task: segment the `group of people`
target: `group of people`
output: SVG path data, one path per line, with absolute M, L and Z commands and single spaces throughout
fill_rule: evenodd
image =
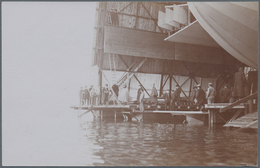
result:
M 80 102 L 81 105 L 94 105 L 98 104 L 99 100 L 99 94 L 98 90 L 95 89 L 93 85 L 90 85 L 92 86 L 88 89 L 86 85 L 84 90 L 83 87 L 81 87 L 79 92 Z
M 121 90 L 119 90 L 119 86 L 116 84 L 115 84 L 110 88 L 109 89 L 108 84 L 106 84 L 101 90 L 102 94 L 100 94 L 99 89 L 95 89 L 93 85 L 88 89 L 86 85 L 84 90 L 83 87 L 81 87 L 79 92 L 80 104 L 83 105 L 108 105 L 110 99 L 113 103 L 114 104 L 118 103 L 123 104 L 128 104 L 130 99 L 129 92 L 127 87 L 125 84 Z

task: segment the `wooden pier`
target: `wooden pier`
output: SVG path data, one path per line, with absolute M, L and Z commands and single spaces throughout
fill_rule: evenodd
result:
M 258 127 L 258 112 L 253 112 L 255 113 L 251 113 L 241 117 L 235 120 L 224 125 L 224 127 L 233 127 L 246 128 L 250 128 L 257 129 Z

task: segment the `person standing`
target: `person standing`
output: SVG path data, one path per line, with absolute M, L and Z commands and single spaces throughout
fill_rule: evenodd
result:
M 158 94 L 157 89 L 155 87 L 155 83 L 153 83 L 153 85 L 151 93 L 151 101 L 152 103 L 156 103 L 157 102 L 157 98 Z
M 96 105 L 96 93 L 94 87 L 92 87 L 91 90 L 90 94 L 91 100 L 91 105 Z
M 194 103 L 194 102 L 196 94 L 196 87 L 198 86 L 194 86 L 191 92 L 190 99 L 190 100 L 192 103 L 193 105 Z
M 90 95 L 88 90 L 87 87 L 88 86 L 85 86 L 84 93 L 84 100 L 86 105 L 89 105 L 89 99 Z
M 108 84 L 106 84 L 104 89 L 103 92 L 104 96 L 104 100 L 103 104 L 106 105 L 108 105 L 109 93 Z
M 228 103 L 231 96 L 231 91 L 227 86 L 227 84 L 225 84 L 223 88 L 220 90 L 219 95 L 221 103 Z
M 139 101 L 142 88 L 142 85 L 140 83 L 139 88 L 137 92 L 137 103 L 141 102 Z
M 144 95 L 145 97 L 144 93 L 144 89 L 142 87 L 141 90 L 139 91 L 141 91 L 139 100 L 140 102 L 140 107 L 139 105 L 140 109 L 140 112 L 144 112 Z
M 240 67 L 238 72 L 236 74 L 235 72 L 234 78 L 234 82 L 233 91 L 235 99 L 240 99 L 244 97 L 245 96 L 245 92 L 246 82 L 247 84 L 246 80 L 245 75 L 243 71 L 243 67 Z
M 173 94 L 171 98 L 172 100 L 173 105 L 174 107 L 176 103 L 178 105 L 180 101 L 180 99 L 181 89 L 179 85 L 176 85 L 176 89 Z
M 199 106 L 200 108 L 204 106 L 205 100 L 205 93 L 203 89 L 201 89 L 201 85 L 199 84 L 198 83 L 197 87 L 195 99 L 195 104 Z
M 169 88 L 165 94 L 164 93 L 165 106 L 165 110 L 171 109 L 170 108 L 170 92 Z
M 207 88 L 206 94 L 207 104 L 209 104 L 214 103 L 214 99 L 216 95 L 216 91 L 213 87 L 213 84 L 212 83 L 208 83 L 208 90 Z
M 81 87 L 79 92 L 80 104 L 80 105 L 84 105 L 84 92 L 83 87 Z
M 119 88 L 117 84 L 114 84 L 112 87 L 113 90 L 117 98 L 118 98 L 119 94 Z

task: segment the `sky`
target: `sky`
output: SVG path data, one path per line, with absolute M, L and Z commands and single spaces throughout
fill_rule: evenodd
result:
M 93 44 L 93 39 L 95 16 L 96 2 L 2 2 L 2 160 L 4 165 L 32 165 L 77 165 L 83 163 L 78 159 L 82 157 L 82 153 L 86 151 L 76 138 L 78 134 L 77 112 L 69 107 L 78 104 L 78 93 L 81 86 L 97 85 L 97 67 L 91 67 L 91 59 Z
M 3 106 L 11 102 L 12 104 L 17 103 L 36 105 L 38 107 L 43 103 L 53 103 L 47 100 L 56 100 L 64 103 L 63 105 L 69 106 L 74 103 L 78 96 L 79 87 L 97 83 L 95 67 L 91 67 L 91 59 L 93 44 L 93 39 L 95 15 L 95 2 L 2 2 L 2 78 Z

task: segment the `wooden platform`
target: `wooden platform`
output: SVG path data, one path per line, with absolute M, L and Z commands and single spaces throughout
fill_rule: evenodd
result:
M 86 110 L 108 110 L 113 109 L 111 110 L 116 109 L 130 110 L 130 105 L 84 105 L 80 107 L 78 106 L 71 106 L 71 108 L 77 109 L 81 108 L 79 109 Z
M 208 112 L 198 111 L 156 111 L 158 110 L 150 111 L 146 110 L 145 112 L 138 111 L 130 112 L 122 112 L 125 113 L 133 113 L 131 114 L 140 113 L 147 113 L 145 114 L 150 113 L 165 114 L 179 115 L 183 115 L 196 114 L 208 114 Z
M 205 108 L 208 109 L 221 109 L 231 104 L 232 103 L 213 103 L 211 104 L 205 104 Z M 242 109 L 246 107 L 242 104 L 232 107 L 236 109 Z
M 241 117 L 231 122 L 224 125 L 224 127 L 234 127 L 247 128 L 251 128 L 258 129 L 258 112 L 253 112 L 255 113 L 251 113 Z

